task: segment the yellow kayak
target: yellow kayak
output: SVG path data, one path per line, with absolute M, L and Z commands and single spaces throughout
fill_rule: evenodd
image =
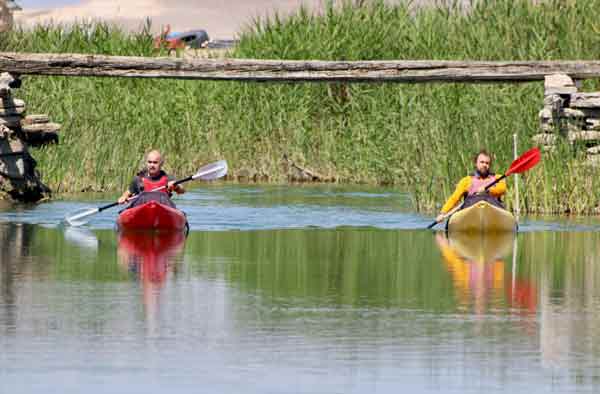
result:
M 464 209 L 453 214 L 447 222 L 447 230 L 449 233 L 460 232 L 477 233 L 500 232 L 514 232 L 517 228 L 517 223 L 513 214 L 506 210 L 495 206 L 485 201 L 480 201 L 469 207 Z

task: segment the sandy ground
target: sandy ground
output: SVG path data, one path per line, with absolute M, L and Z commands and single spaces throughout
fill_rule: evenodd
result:
M 199 28 L 204 29 L 208 32 L 211 39 L 232 39 L 246 26 L 252 22 L 253 18 L 275 14 L 286 15 L 297 9 L 303 4 L 313 10 L 322 8 L 323 0 L 83 0 L 78 5 L 58 7 L 51 9 L 25 9 L 14 14 L 16 23 L 26 27 L 30 27 L 37 23 L 46 23 L 50 22 L 67 24 L 76 21 L 86 21 L 92 19 L 101 19 L 117 23 L 128 29 L 139 29 L 145 18 L 151 18 L 154 32 L 158 32 L 163 25 L 170 24 L 172 31 L 180 31 Z
M 312 10 L 321 10 L 327 0 L 82 0 L 76 5 L 51 8 L 25 9 L 14 14 L 16 23 L 29 28 L 38 23 L 46 23 L 50 22 L 65 24 L 93 19 L 100 19 L 116 23 L 130 30 L 139 30 L 146 18 L 151 18 L 154 32 L 159 33 L 163 25 L 171 24 L 171 31 L 183 31 L 193 29 L 203 29 L 207 31 L 211 39 L 235 39 L 238 33 L 258 17 L 272 16 L 276 13 L 282 16 L 288 15 L 303 5 Z M 469 4 L 471 0 L 384 0 L 389 3 L 407 2 L 413 6 L 417 6 L 457 2 L 464 5 Z M 332 0 L 338 3 L 351 0 Z

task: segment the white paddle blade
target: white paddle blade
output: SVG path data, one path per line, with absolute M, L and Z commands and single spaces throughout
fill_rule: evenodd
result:
M 228 170 L 228 166 L 226 160 L 222 160 L 217 162 L 209 164 L 200 168 L 196 174 L 192 176 L 192 179 L 213 180 L 220 178 L 226 175 Z
M 93 252 L 97 252 L 99 243 L 98 238 L 89 229 L 85 228 L 79 228 L 70 226 L 65 228 L 64 233 L 65 239 L 73 244 L 78 246 L 82 248 Z
M 85 224 L 89 221 L 89 217 L 99 212 L 99 208 L 83 208 L 68 216 L 65 218 L 65 222 L 69 225 L 75 227 L 81 226 Z

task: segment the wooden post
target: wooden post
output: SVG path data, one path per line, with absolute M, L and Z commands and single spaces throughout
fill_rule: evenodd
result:
M 519 175 L 515 174 L 514 182 L 515 192 L 515 214 L 517 222 L 519 218 L 520 212 L 519 189 Z M 513 136 L 514 158 L 514 160 L 516 160 L 518 156 L 518 134 L 514 132 Z

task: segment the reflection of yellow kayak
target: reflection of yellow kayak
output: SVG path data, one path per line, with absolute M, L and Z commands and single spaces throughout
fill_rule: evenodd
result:
M 514 216 L 509 211 L 495 206 L 485 201 L 480 201 L 467 208 L 461 210 L 452 215 L 448 221 L 447 226 L 448 233 L 461 232 L 479 233 L 498 232 L 512 232 L 516 231 L 517 224 Z
M 504 303 L 502 295 L 507 284 L 505 280 L 505 259 L 509 255 L 513 240 L 516 240 L 516 234 L 511 232 L 493 233 L 473 233 L 459 232 L 445 235 L 441 233 L 436 233 L 436 242 L 442 254 L 444 263 L 452 277 L 452 281 L 456 291 L 457 301 L 464 305 L 472 306 L 477 313 L 484 313 L 490 307 Z
M 457 232 L 448 234 L 448 242 L 451 249 L 466 260 L 473 262 L 488 263 L 503 259 L 511 252 L 515 233 L 507 231 L 484 234 L 485 233 L 475 234 L 470 234 L 466 232 Z

